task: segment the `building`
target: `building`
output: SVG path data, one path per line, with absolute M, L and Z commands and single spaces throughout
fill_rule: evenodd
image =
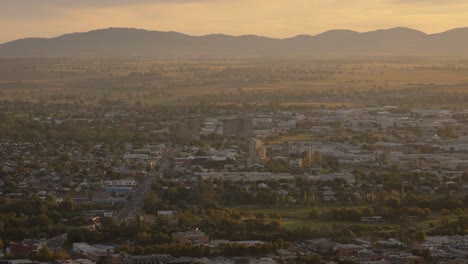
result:
M 12 259 L 10 260 L 4 260 L 0 261 L 1 264 L 36 264 L 40 262 L 35 262 L 28 259 Z
M 215 171 L 211 172 L 206 172 L 194 173 L 195 177 L 200 177 L 203 179 L 220 179 L 234 181 L 241 181 L 241 180 L 246 182 L 263 181 L 274 179 L 277 180 L 293 180 L 296 176 L 292 174 L 288 173 L 283 173 L 261 172 L 250 172 L 246 171 L 234 172 L 218 172 Z
M 136 181 L 132 179 L 122 179 L 120 180 L 108 180 L 104 182 L 104 186 L 107 187 L 135 187 L 136 185 Z
M 189 243 L 196 244 L 205 244 L 209 242 L 209 236 L 204 233 L 205 232 L 199 231 L 197 228 L 197 230 L 185 232 L 176 232 L 172 234 L 172 239 L 179 244 L 182 245 Z
M 385 247 L 403 247 L 406 245 L 399 240 L 394 238 L 390 238 L 386 240 L 381 240 L 376 243 L 379 245 L 381 245 Z
M 157 217 L 166 221 L 170 224 L 177 224 L 178 220 L 178 215 L 177 211 L 164 211 L 161 210 L 157 211 Z
M 111 192 L 113 191 L 111 187 L 110 192 L 108 191 L 110 190 L 104 191 L 98 191 L 94 193 L 91 199 L 91 202 L 95 204 L 105 204 L 110 205 L 119 204 L 123 204 L 127 203 L 127 198 L 123 197 L 112 196 Z
M 29 256 L 34 254 L 44 246 L 47 245 L 47 241 L 45 240 L 26 239 L 18 243 L 13 243 L 6 249 L 6 253 L 9 255 L 16 255 Z
M 30 256 L 36 253 L 39 249 L 39 245 L 31 245 L 19 243 L 20 244 L 13 244 L 8 248 L 7 249 L 7 254 L 11 255 L 15 255 Z
M 252 123 L 252 119 L 244 118 L 236 118 L 232 119 L 225 119 L 223 122 L 223 135 L 227 137 L 241 138 L 245 138 L 249 137 L 253 134 Z
M 133 256 L 125 254 L 121 254 L 116 262 L 123 264 L 160 264 L 169 263 L 175 259 L 169 255 L 165 254 L 161 254 L 143 255 Z
M 262 141 L 254 138 L 251 138 L 249 142 L 249 155 L 248 164 L 249 166 L 256 163 L 261 163 L 266 160 L 266 150 L 262 145 Z
M 122 179 L 120 180 L 108 180 L 103 182 L 102 186 L 107 192 L 122 193 L 128 193 L 133 191 L 137 184 L 135 180 L 131 179 Z
M 200 123 L 199 120 L 195 119 L 183 119 L 185 120 L 180 120 L 178 123 L 178 127 L 180 135 L 184 138 L 191 140 L 198 140 L 199 138 Z
M 86 243 L 74 243 L 72 247 L 73 251 L 84 257 L 85 257 L 95 262 L 102 263 L 106 262 L 106 260 L 110 255 L 111 257 L 113 250 L 114 252 L 114 247 L 107 246 L 103 246 L 95 245 L 97 246 L 92 246 Z
M 331 190 L 324 190 L 322 193 L 322 195 L 323 201 L 327 202 L 336 201 L 335 192 Z
M 372 223 L 382 222 L 383 219 L 382 216 L 371 216 L 369 217 L 361 217 L 361 222 Z

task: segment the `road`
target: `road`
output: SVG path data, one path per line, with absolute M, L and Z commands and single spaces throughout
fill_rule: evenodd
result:
M 135 215 L 137 211 L 142 209 L 145 197 L 151 190 L 152 183 L 162 174 L 165 167 L 165 163 L 162 163 L 159 170 L 153 170 L 147 174 L 149 175 L 143 178 L 138 184 L 132 196 L 127 203 L 116 216 L 116 222 L 120 223 L 126 220 L 132 219 Z

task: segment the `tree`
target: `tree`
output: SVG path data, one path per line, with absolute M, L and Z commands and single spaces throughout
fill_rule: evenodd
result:
M 374 210 L 372 208 L 368 207 L 365 207 L 361 209 L 361 215 L 364 216 L 374 216 Z
M 316 220 L 320 219 L 320 212 L 317 206 L 318 205 L 315 205 L 310 212 L 308 216 L 309 219 Z
M 214 201 L 214 197 L 213 184 L 211 180 L 212 179 L 208 179 L 203 182 L 201 187 L 200 202 L 204 204 L 208 204 L 213 202 Z
M 356 234 L 351 230 L 343 227 L 337 226 L 335 227 L 334 228 L 334 241 L 341 243 L 352 243 L 354 242 L 356 238 Z
M 151 234 L 147 233 L 149 232 L 143 231 L 145 232 L 140 232 L 135 235 L 135 240 L 136 244 L 141 245 L 148 245 L 152 243 L 153 241 Z
M 49 208 L 54 208 L 58 205 L 57 204 L 55 196 L 51 195 L 47 195 L 45 199 L 46 206 Z
M 306 255 L 298 254 L 297 253 L 297 257 L 293 259 L 288 259 L 287 258 L 286 263 L 290 264 L 297 263 L 312 264 L 316 264 L 321 263 L 321 258 L 319 255 L 315 254 L 310 254 L 310 253 Z
M 66 251 L 62 250 L 58 250 L 54 252 L 53 258 L 56 260 L 70 259 L 71 257 Z
M 463 209 L 460 208 L 456 208 L 453 212 L 455 215 L 459 217 L 463 215 Z
M 36 260 L 41 261 L 52 261 L 54 258 L 54 256 L 51 250 L 48 246 L 43 246 L 42 248 L 38 250 L 38 251 L 34 257 Z
M 454 138 L 455 137 L 455 133 L 453 127 L 450 126 L 446 124 L 447 125 L 445 125 L 437 130 L 437 134 L 444 139 Z
M 75 204 L 71 196 L 68 196 L 63 199 L 63 200 L 59 205 L 60 210 L 65 213 L 69 213 L 74 211 Z
M 259 212 L 255 214 L 255 217 L 256 219 L 264 221 L 266 218 L 267 220 L 267 214 L 264 212 Z
M 426 238 L 426 234 L 424 230 L 418 230 L 416 231 L 410 235 L 411 240 L 416 241 L 424 241 Z
M 84 229 L 78 228 L 79 229 L 74 229 L 69 232 L 68 237 L 68 241 L 72 243 L 76 243 L 85 242 L 86 240 L 86 236 L 85 231 Z
M 432 255 L 429 249 L 416 249 L 411 252 L 413 255 L 422 257 L 424 259 L 425 263 L 434 263 L 435 259 Z
M 392 198 L 394 197 L 387 199 L 387 206 L 394 208 L 392 209 L 397 209 L 400 205 L 400 199 L 396 198 Z

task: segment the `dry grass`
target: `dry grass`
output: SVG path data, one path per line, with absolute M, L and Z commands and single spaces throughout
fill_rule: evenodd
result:
M 133 94 L 136 99 L 149 104 L 163 104 L 188 103 L 216 97 L 215 103 L 236 103 L 223 101 L 221 94 L 226 93 L 225 97 L 236 94 L 239 89 L 255 98 L 257 103 L 265 103 L 264 97 L 290 93 L 328 91 L 332 90 L 377 91 L 383 88 L 399 90 L 409 88 L 421 87 L 429 93 L 449 93 L 464 94 L 468 93 L 468 66 L 451 58 L 398 59 L 390 60 L 388 58 L 381 61 L 360 61 L 344 60 L 340 64 L 339 60 L 305 61 L 254 61 L 242 60 L 220 61 L 167 61 L 145 60 L 85 60 L 36 60 L 0 61 L 0 99 L 14 99 L 37 100 L 37 98 L 47 98 L 57 94 L 98 97 L 106 96 L 112 98 L 129 98 L 128 94 Z M 282 106 L 315 107 L 323 105 L 327 107 L 344 107 L 361 106 L 351 102 L 335 101 L 320 102 L 308 99 L 300 100 L 283 100 L 280 95 L 279 99 Z M 162 72 L 161 76 L 130 77 L 129 73 Z M 154 87 L 166 93 L 159 96 L 148 96 Z M 451 63 L 456 67 L 446 67 Z

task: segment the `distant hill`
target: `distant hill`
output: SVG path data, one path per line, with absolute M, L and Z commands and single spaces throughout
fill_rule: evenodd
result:
M 0 45 L 0 57 L 56 56 L 135 56 L 190 57 L 219 56 L 281 56 L 335 54 L 392 54 L 396 55 L 421 54 L 457 54 L 464 55 L 468 54 L 468 28 L 459 28 L 436 34 L 427 34 L 423 32 L 407 28 L 395 28 L 361 33 L 349 30 L 332 30 L 314 36 L 308 35 L 299 35 L 295 37 L 283 39 L 270 38 L 251 35 L 233 36 L 218 34 L 202 36 L 192 36 L 175 32 L 150 31 L 146 30 L 125 28 L 109 28 L 80 33 L 68 34 L 53 38 L 29 38 L 12 41 Z

